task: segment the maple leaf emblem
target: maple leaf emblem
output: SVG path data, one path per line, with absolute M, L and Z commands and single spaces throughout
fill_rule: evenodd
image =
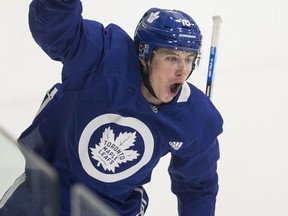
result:
M 147 20 L 148 23 L 152 23 L 154 21 L 159 18 L 160 11 L 154 13 L 153 12 L 151 13 Z
M 115 135 L 112 129 L 109 127 L 104 130 L 99 144 L 95 144 L 95 148 L 90 147 L 92 158 L 99 162 L 97 164 L 98 167 L 102 165 L 103 169 L 106 170 L 111 171 L 115 174 L 115 168 L 120 166 L 121 163 L 125 163 L 135 160 L 139 156 L 138 152 L 133 150 L 128 149 L 133 146 L 136 139 L 136 132 L 130 133 L 126 132 L 122 133 L 115 139 Z

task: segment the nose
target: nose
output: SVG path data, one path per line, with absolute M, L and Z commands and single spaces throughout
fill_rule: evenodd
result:
M 175 73 L 176 77 L 181 77 L 183 73 L 181 69 L 180 71 L 179 68 Z
M 176 76 L 179 77 L 183 75 L 184 72 L 185 74 L 186 65 L 185 61 L 181 59 L 178 59 L 177 65 L 177 69 L 175 73 Z

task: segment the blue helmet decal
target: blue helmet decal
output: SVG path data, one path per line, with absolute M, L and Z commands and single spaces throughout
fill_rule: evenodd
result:
M 175 49 L 179 50 L 192 51 L 196 52 L 197 54 L 200 52 L 202 40 L 202 36 L 199 28 L 195 22 L 190 16 L 183 12 L 176 10 L 171 10 L 155 8 L 150 8 L 144 15 L 141 19 L 135 31 L 134 37 L 134 41 L 139 53 L 139 59 L 146 61 L 148 61 L 151 59 L 154 48 L 159 48 L 159 47 Z

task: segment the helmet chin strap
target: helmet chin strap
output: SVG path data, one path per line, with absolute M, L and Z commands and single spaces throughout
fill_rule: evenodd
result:
M 190 77 L 194 70 L 196 65 L 194 61 L 192 64 L 192 68 L 189 74 L 186 79 L 187 81 L 189 77 Z
M 194 70 L 197 64 L 198 66 L 199 64 L 200 59 L 198 54 L 197 54 L 192 64 L 192 68 L 189 74 L 186 79 L 186 80 L 190 77 Z
M 146 74 L 142 68 L 141 74 L 142 72 L 142 80 L 144 85 L 147 89 L 150 94 L 157 99 L 158 99 L 152 87 L 149 77 L 149 70 L 148 63 L 144 63 L 146 64 L 147 72 Z

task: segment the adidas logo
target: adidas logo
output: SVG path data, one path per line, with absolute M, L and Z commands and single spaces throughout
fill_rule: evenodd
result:
M 183 143 L 183 142 L 170 141 L 169 144 L 170 146 L 176 150 L 179 150 Z

